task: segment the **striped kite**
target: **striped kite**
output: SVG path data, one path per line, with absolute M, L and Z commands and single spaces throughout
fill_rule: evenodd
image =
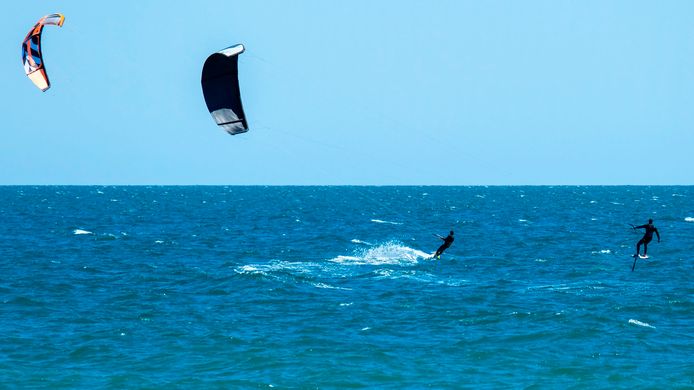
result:
M 41 18 L 29 32 L 22 43 L 22 57 L 25 73 L 36 86 L 43 91 L 45 91 L 50 88 L 50 82 L 46 72 L 41 49 L 41 37 L 44 25 L 56 25 L 60 27 L 63 25 L 65 16 L 60 13 L 47 15 Z

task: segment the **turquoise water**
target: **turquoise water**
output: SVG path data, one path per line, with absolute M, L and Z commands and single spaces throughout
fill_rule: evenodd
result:
M 0 383 L 7 387 L 66 388 L 327 388 L 350 387 L 395 388 L 561 388 L 694 387 L 694 287 L 690 257 L 694 250 L 694 187 L 84 187 L 0 187 Z M 648 246 L 650 259 L 638 261 L 632 273 L 634 245 L 640 237 L 627 223 L 642 224 L 653 217 L 663 239 Z M 433 234 L 445 235 L 453 227 L 457 240 L 439 261 L 426 259 L 441 243 Z

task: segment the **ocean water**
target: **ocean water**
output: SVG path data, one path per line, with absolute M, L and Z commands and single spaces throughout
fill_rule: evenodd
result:
M 694 291 L 692 257 L 694 250 L 694 187 L 362 187 L 86 186 L 0 186 L 0 387 L 11 388 L 694 388 Z M 663 240 L 650 243 L 648 260 L 638 260 L 632 273 L 634 245 L 641 236 L 627 224 L 642 224 L 653 217 Z M 427 258 L 441 243 L 433 234 L 445 235 L 453 227 L 456 242 L 438 261 Z

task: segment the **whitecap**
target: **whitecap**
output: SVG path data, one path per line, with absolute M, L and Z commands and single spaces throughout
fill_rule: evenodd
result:
M 616 205 L 623 205 L 623 203 L 615 202 L 610 202 L 611 204 Z
M 559 284 L 555 285 L 547 285 L 531 286 L 527 287 L 527 290 L 540 290 L 557 291 L 561 291 L 570 290 L 579 287 L 572 287 L 565 284 Z
M 368 242 L 357 239 L 352 239 L 351 242 L 357 244 L 372 245 L 374 245 Z
M 655 329 L 655 327 L 647 323 L 643 322 L 633 319 L 629 319 L 628 323 L 631 324 L 650 328 Z
M 404 223 L 388 221 L 377 219 L 371 219 L 371 222 L 384 224 L 401 225 Z
M 74 229 L 73 233 L 76 235 L 81 235 L 94 234 L 93 232 L 81 229 Z
M 158 244 L 162 244 L 165 242 L 161 240 L 156 240 L 155 243 Z
M 317 288 L 327 289 L 344 290 L 349 291 L 352 289 L 348 288 L 338 287 L 327 284 L 325 283 L 320 282 L 316 283 L 312 283 L 313 286 Z
M 686 222 L 694 222 L 694 217 L 685 217 L 684 220 Z
M 251 265 L 243 265 L 243 266 L 235 268 L 234 271 L 239 274 L 258 274 L 265 275 L 267 274 L 263 271 Z
M 588 203 L 593 204 L 599 203 L 597 201 L 593 200 L 592 200 Z
M 610 254 L 612 253 L 610 249 L 604 249 L 602 250 L 596 251 L 592 251 L 591 254 Z

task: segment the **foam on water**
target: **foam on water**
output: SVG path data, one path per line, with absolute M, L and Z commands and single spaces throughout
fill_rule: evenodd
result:
M 94 234 L 93 232 L 81 229 L 74 229 L 73 234 L 78 235 L 85 235 Z
M 265 264 L 251 264 L 235 267 L 234 271 L 239 274 L 247 274 L 266 275 L 274 273 L 280 273 L 305 274 L 311 272 L 312 269 L 316 269 L 320 270 L 320 266 L 318 264 L 306 262 L 273 261 Z
M 684 221 L 689 222 L 694 222 L 694 217 L 686 217 L 685 216 Z

